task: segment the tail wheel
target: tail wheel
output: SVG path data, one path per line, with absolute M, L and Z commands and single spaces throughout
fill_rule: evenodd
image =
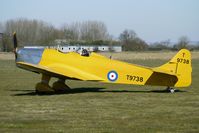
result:
M 172 93 L 173 93 L 177 90 L 176 89 L 169 87 L 167 87 L 166 91 Z

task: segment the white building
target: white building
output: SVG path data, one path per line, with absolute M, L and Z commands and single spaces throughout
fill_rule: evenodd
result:
M 109 46 L 97 46 L 97 50 L 101 52 L 108 52 L 110 50 Z
M 96 47 L 94 46 L 80 46 L 81 51 L 82 50 L 85 49 L 89 51 L 95 51 Z
M 60 46 L 58 45 L 57 49 L 63 52 L 72 52 L 78 50 L 78 47 L 76 46 Z
M 58 49 L 61 51 L 66 52 L 70 52 L 80 50 L 86 49 L 87 50 L 93 52 L 93 51 L 106 52 L 112 51 L 113 52 L 122 52 L 122 46 L 120 45 L 112 45 L 114 46 L 104 45 L 100 46 L 94 45 L 80 45 L 78 44 L 74 45 L 70 45 L 66 39 L 57 39 L 53 42 L 57 45 L 58 45 Z
M 46 48 L 52 48 L 57 49 L 62 52 L 72 52 L 85 49 L 91 52 L 95 51 L 104 52 L 110 52 L 108 51 L 117 52 L 122 52 L 122 47 L 120 46 L 111 46 L 113 47 L 107 46 L 95 46 L 89 45 L 91 46 L 76 45 L 78 46 L 72 45 L 62 45 L 64 46 L 59 45 L 57 46 L 24 46 L 24 48 L 38 49 L 39 47 L 39 49 Z
M 122 52 L 122 46 L 121 46 L 117 45 L 119 46 L 114 46 L 112 47 L 112 51 L 117 52 Z

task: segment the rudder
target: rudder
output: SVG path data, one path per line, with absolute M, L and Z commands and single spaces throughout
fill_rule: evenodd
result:
M 186 87 L 190 85 L 191 83 L 191 79 L 192 81 L 191 76 L 192 71 L 191 60 L 191 54 L 189 50 L 185 49 L 181 49 L 169 62 L 159 67 L 158 68 L 166 71 L 177 75 L 178 79 L 177 84 L 176 82 L 175 87 Z

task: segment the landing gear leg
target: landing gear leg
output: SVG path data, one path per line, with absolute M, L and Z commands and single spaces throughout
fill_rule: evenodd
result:
M 175 89 L 168 86 L 166 90 L 167 92 L 174 93 L 175 91 Z
M 37 83 L 35 89 L 36 89 L 36 93 L 43 94 L 55 93 L 54 92 L 54 90 L 49 86 L 49 82 L 51 77 L 47 75 L 43 74 L 42 73 L 42 77 L 41 82 Z
M 70 87 L 65 84 L 65 79 L 57 79 L 59 80 L 53 83 L 53 87 L 52 87 L 54 91 L 59 93 L 64 92 L 68 92 L 66 91 L 70 90 Z

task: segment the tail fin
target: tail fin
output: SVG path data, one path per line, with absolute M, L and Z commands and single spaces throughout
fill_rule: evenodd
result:
M 169 62 L 159 67 L 159 69 L 160 69 L 170 72 L 174 74 L 178 77 L 178 80 L 176 84 L 175 83 L 175 87 L 186 87 L 190 85 L 192 80 L 191 75 L 192 71 L 191 60 L 191 54 L 189 50 L 185 49 L 181 49 Z
M 15 61 L 17 58 L 17 49 L 18 43 L 16 33 L 15 31 L 13 34 L 13 41 L 14 47 L 13 51 L 15 55 Z

